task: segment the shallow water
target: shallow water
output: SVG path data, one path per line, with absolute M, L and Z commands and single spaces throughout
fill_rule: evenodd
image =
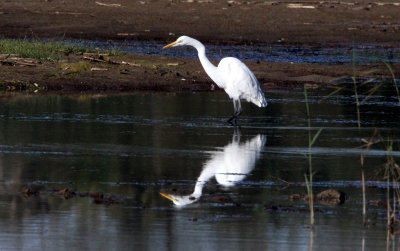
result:
M 335 206 L 316 204 L 316 230 L 310 239 L 308 205 L 303 201 L 289 201 L 289 195 L 306 192 L 304 175 L 308 170 L 308 131 L 303 90 L 267 93 L 269 104 L 265 110 L 243 102 L 244 113 L 240 119 L 240 130 L 236 130 L 225 122 L 233 110 L 231 102 L 224 93 L 146 94 L 105 96 L 101 95 L 49 96 L 3 96 L 0 102 L 0 208 L 0 244 L 2 250 L 124 250 L 128 249 L 149 250 L 180 250 L 189 248 L 213 250 L 237 249 L 246 250 L 305 250 L 309 249 L 344 250 L 381 250 L 387 247 L 398 247 L 397 238 L 388 237 L 385 225 L 385 209 L 371 202 L 368 206 L 369 227 L 363 229 L 361 211 L 362 203 L 360 171 L 361 138 L 370 139 L 376 127 L 383 138 L 393 140 L 393 157 L 399 158 L 399 106 L 395 98 L 382 91 L 361 106 L 361 129 L 358 129 L 354 98 L 349 92 L 323 99 L 331 90 L 309 90 L 312 133 L 324 128 L 312 149 L 314 172 L 314 191 L 317 193 L 328 188 L 343 190 L 349 198 L 343 205 Z M 384 145 L 378 144 L 366 153 L 367 200 L 384 200 L 386 196 L 386 185 L 378 171 L 385 164 L 387 152 Z M 189 200 L 189 204 L 179 207 L 159 194 L 188 195 L 194 191 L 198 179 L 197 187 L 203 192 L 198 200 Z M 88 192 L 116 196 L 115 204 L 94 203 Z M 56 195 L 55 191 L 65 187 L 79 195 L 68 199 Z M 24 187 L 29 187 L 38 194 L 24 198 L 21 192 Z
M 358 64 L 381 63 L 382 61 L 394 63 L 400 63 L 400 48 L 386 48 L 378 45 L 368 44 L 345 44 L 333 47 L 329 47 L 329 45 L 317 46 L 300 46 L 272 44 L 238 45 L 219 45 L 205 44 L 208 57 L 212 59 L 219 60 L 228 56 L 240 58 L 241 60 L 275 62 L 308 63 L 341 64 L 349 64 L 354 63 Z M 196 58 L 197 56 L 195 49 L 188 47 L 183 47 L 165 50 L 161 48 L 167 44 L 160 41 L 138 41 L 134 40 L 120 41 L 99 41 L 77 40 L 62 41 L 87 47 L 92 47 L 106 50 L 113 49 L 141 54 L 162 55 L 166 56 L 190 58 Z

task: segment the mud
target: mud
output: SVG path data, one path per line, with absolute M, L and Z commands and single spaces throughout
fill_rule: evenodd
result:
M 320 43 L 381 43 L 397 46 L 400 39 L 400 19 L 399 15 L 400 5 L 395 1 L 371 1 L 367 0 L 351 1 L 296 1 L 296 5 L 291 1 L 262 1 L 258 0 L 250 1 L 203 0 L 183 1 L 176 0 L 166 1 L 158 0 L 141 1 L 119 0 L 105 0 L 101 1 L 87 0 L 72 0 L 68 1 L 58 0 L 35 1 L 16 0 L 18 1 L 3 1 L 0 5 L 0 26 L 3 36 L 10 37 L 62 37 L 84 39 L 142 39 L 173 40 L 177 36 L 183 34 L 195 37 L 205 42 L 224 43 L 264 42 L 273 43 L 277 42 L 309 44 Z
M 45 61 L 32 66 L 4 64 L 0 65 L 0 90 L 9 91 L 23 91 L 38 92 L 61 91 L 65 92 L 72 91 L 111 92 L 144 91 L 178 92 L 187 91 L 214 91 L 219 89 L 206 74 L 197 60 L 133 54 L 125 54 L 127 55 L 110 57 L 112 61 L 97 62 L 85 59 L 83 55 L 67 55 L 64 61 L 56 62 Z M 379 64 L 359 66 L 353 71 L 352 65 L 326 65 L 259 62 L 246 62 L 256 75 L 263 89 L 283 89 L 303 86 L 304 84 L 312 88 L 321 86 L 334 85 L 347 82 L 354 74 L 360 78 L 391 78 L 390 73 L 383 64 Z M 400 68 L 399 64 L 393 64 L 393 72 L 399 72 Z
M 106 0 L 102 1 L 82 0 L 63 1 L 59 0 L 41 1 L 20 1 L 4 1 L 0 3 L 0 28 L 2 36 L 8 38 L 32 38 L 108 40 L 158 40 L 166 43 L 174 40 L 180 35 L 185 34 L 211 44 L 255 44 L 260 43 L 305 46 L 331 47 L 356 44 L 377 44 L 388 47 L 397 47 L 400 40 L 400 5 L 394 1 L 376 2 L 361 0 L 356 2 L 306 1 L 293 3 L 289 1 L 150 1 Z M 67 55 L 63 62 L 45 62 L 32 65 L 20 65 L 0 64 L 0 83 L 4 90 L 91 91 L 208 91 L 217 89 L 205 74 L 198 60 L 134 54 L 129 54 L 111 59 L 120 63 L 85 61 L 91 65 L 88 70 L 73 72 L 67 70 L 64 64 L 73 64 L 86 60 L 80 55 Z M 355 73 L 351 65 L 277 63 L 260 61 L 247 63 L 259 79 L 263 89 L 274 88 L 285 88 L 303 84 L 318 85 L 336 84 L 349 76 L 366 77 L 392 77 L 388 70 L 371 73 L 370 70 L 386 68 L 380 64 L 357 66 Z M 399 72 L 400 66 L 394 63 L 393 68 L 394 72 Z M 120 64 L 123 61 L 135 64 Z

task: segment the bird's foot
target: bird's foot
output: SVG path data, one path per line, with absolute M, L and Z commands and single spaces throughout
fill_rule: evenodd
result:
M 231 124 L 233 126 L 237 126 L 237 117 L 238 116 L 234 115 L 229 119 L 228 118 L 227 123 Z
M 240 116 L 242 112 L 242 110 L 238 110 L 240 111 L 236 111 L 231 118 L 226 121 L 233 126 L 237 126 L 238 124 L 237 125 L 237 120 L 238 116 Z

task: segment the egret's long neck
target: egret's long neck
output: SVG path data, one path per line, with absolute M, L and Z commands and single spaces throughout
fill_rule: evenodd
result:
M 206 170 L 205 168 L 205 172 L 203 169 L 203 171 L 198 179 L 196 183 L 195 188 L 192 194 L 194 197 L 198 198 L 202 195 L 202 191 L 204 186 L 210 179 L 212 177 L 215 175 L 215 172 L 209 172 L 213 170 Z
M 192 38 L 191 45 L 196 48 L 198 52 L 198 56 L 201 63 L 208 76 L 220 87 L 222 88 L 223 87 L 223 83 L 217 71 L 217 67 L 212 64 L 207 57 L 205 51 L 205 46 L 200 42 Z
M 205 165 L 200 175 L 197 180 L 194 191 L 192 194 L 194 197 L 198 198 L 201 196 L 203 187 L 211 178 L 215 176 L 216 169 L 212 162 L 208 161 Z

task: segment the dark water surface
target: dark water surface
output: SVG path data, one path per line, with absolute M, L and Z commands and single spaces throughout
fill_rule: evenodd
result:
M 351 63 L 361 64 L 380 63 L 383 61 L 393 63 L 400 63 L 400 48 L 389 48 L 378 45 L 370 44 L 344 44 L 332 47 L 328 45 L 314 46 L 303 46 L 272 44 L 234 45 L 221 45 L 205 44 L 209 58 L 217 60 L 230 56 L 236 57 L 242 60 L 254 61 L 303 63 L 344 64 L 353 64 Z M 138 41 L 134 40 L 118 41 L 101 41 L 79 40 L 69 40 L 64 42 L 87 47 L 99 48 L 105 50 L 115 49 L 115 50 L 141 54 L 146 54 L 188 58 L 197 58 L 197 53 L 195 49 L 191 47 L 181 47 L 178 49 L 173 49 L 163 50 L 162 48 L 167 43 L 159 41 Z
M 384 92 L 378 93 L 361 105 L 361 129 L 358 129 L 354 98 L 350 92 L 323 99 L 330 90 L 309 91 L 312 133 L 324 128 L 312 149 L 315 193 L 331 187 L 347 193 L 348 199 L 343 205 L 331 206 L 316 203 L 316 230 L 310 239 L 308 204 L 303 201 L 289 201 L 289 195 L 296 193 L 306 193 L 304 174 L 308 172 L 308 131 L 303 90 L 267 93 L 269 104 L 265 110 L 249 104 L 243 104 L 244 113 L 240 120 L 240 131 L 224 123 L 234 109 L 225 93 L 146 94 L 105 96 L 101 95 L 47 96 L 24 95 L 2 96 L 0 106 L 0 250 L 186 250 L 190 247 L 195 250 L 358 250 L 381 250 L 398 246 L 398 237 L 387 237 L 385 208 L 372 203 L 368 205 L 369 227 L 363 228 L 361 211 L 362 205 L 360 159 L 362 138 L 369 139 L 377 128 L 382 137 L 393 142 L 392 157 L 399 159 L 400 118 L 397 98 Z M 380 172 L 388 153 L 383 144 L 378 144 L 366 153 L 367 200 L 373 201 L 386 199 L 385 183 Z M 87 193 L 102 192 L 105 197 L 113 195 L 115 204 L 95 203 Z M 77 193 L 68 199 L 56 195 L 55 191 L 66 188 Z M 179 197 L 182 206 L 176 206 L 159 192 Z M 29 187 L 38 194 L 25 198 L 21 192 L 24 187 Z M 198 199 L 188 198 L 195 188 L 202 193 Z

